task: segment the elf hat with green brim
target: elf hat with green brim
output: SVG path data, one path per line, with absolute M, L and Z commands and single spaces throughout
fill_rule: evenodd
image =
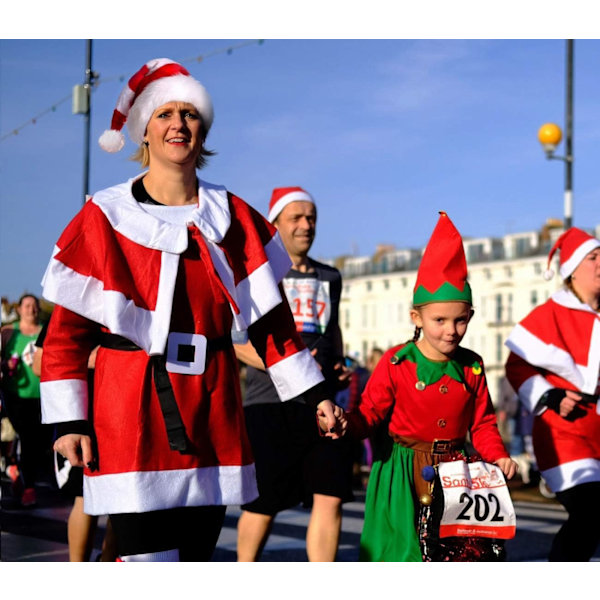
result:
M 471 288 L 467 280 L 467 267 L 461 235 L 445 212 L 440 211 L 440 217 L 424 252 L 419 268 L 413 294 L 413 305 L 418 306 L 435 302 L 464 302 L 472 304 Z

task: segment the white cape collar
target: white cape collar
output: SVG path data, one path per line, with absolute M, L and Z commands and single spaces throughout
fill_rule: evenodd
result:
M 143 210 L 133 196 L 131 192 L 133 182 L 146 174 L 142 173 L 124 183 L 98 192 L 91 199 L 103 212 L 114 229 L 127 238 L 145 247 L 172 253 L 180 254 L 187 249 L 188 242 L 187 227 L 167 222 Z M 199 180 L 199 187 L 198 191 L 199 203 L 192 213 L 191 221 L 201 232 L 207 240 L 220 244 L 229 229 L 231 221 L 227 191 L 225 187 L 209 183 Z
M 564 288 L 562 288 L 552 294 L 551 299 L 557 304 L 564 307 L 585 312 L 590 312 L 596 315 L 597 314 L 588 304 L 581 302 L 573 292 Z

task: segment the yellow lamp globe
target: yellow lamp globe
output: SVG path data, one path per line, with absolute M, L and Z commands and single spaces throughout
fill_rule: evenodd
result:
M 538 132 L 538 139 L 546 151 L 553 151 L 562 139 L 562 132 L 559 126 L 553 123 L 547 123 L 542 125 Z

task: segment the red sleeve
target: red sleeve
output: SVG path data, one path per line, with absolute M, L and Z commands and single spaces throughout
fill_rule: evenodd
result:
M 44 423 L 52 423 L 87 419 L 88 401 L 88 359 L 92 350 L 97 344 L 96 340 L 99 329 L 99 325 L 57 304 L 52 314 L 43 347 L 41 385 L 42 416 Z
M 396 392 L 391 371 L 395 366 L 389 360 L 397 350 L 398 346 L 387 351 L 378 363 L 368 381 L 358 404 L 357 409 L 347 415 L 349 434 L 362 439 L 368 436 L 387 416 L 394 403 Z
M 318 364 L 304 344 L 296 329 L 292 314 L 281 284 L 279 284 L 279 290 L 283 300 L 255 323 L 249 327 L 248 332 L 252 344 L 261 358 L 281 400 L 287 400 L 311 391 L 308 401 L 314 405 L 328 397 L 322 385 L 324 379 Z
M 539 369 L 535 367 L 513 352 L 511 352 L 508 358 L 505 366 L 506 376 L 513 389 L 518 391 L 526 380 L 537 375 L 543 375 L 543 372 Z
M 285 358 L 304 349 L 305 345 L 297 331 L 290 308 L 288 303 L 284 300 L 254 324 L 249 327 L 248 331 L 251 342 L 267 368 L 268 368 Z M 278 284 L 282 298 L 286 298 L 281 284 Z

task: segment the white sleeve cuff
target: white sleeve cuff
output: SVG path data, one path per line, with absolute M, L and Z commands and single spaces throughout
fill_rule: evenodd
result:
M 308 349 L 304 349 L 278 362 L 266 369 L 274 385 L 279 396 L 282 401 L 288 400 L 297 396 L 325 380 L 318 365 Z
M 46 424 L 79 420 L 87 420 L 88 416 L 88 382 L 83 380 L 75 379 L 63 380 L 48 381 L 40 383 L 41 403 L 42 423 Z

